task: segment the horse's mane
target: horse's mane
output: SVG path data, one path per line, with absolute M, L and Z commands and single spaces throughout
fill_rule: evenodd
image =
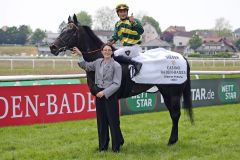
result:
M 82 26 L 86 32 L 93 41 L 94 42 L 95 42 L 98 47 L 101 47 L 103 43 L 100 39 L 101 38 L 98 38 L 95 34 L 90 28 L 89 26 Z

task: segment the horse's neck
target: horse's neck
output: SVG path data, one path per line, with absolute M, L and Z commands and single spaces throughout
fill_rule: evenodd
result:
M 100 49 L 103 44 L 103 42 L 96 36 L 92 30 L 87 27 L 84 27 L 83 31 L 83 35 L 81 35 L 85 37 L 84 40 L 84 44 L 86 48 L 85 48 L 87 52 L 92 51 L 98 49 Z M 80 36 L 79 34 L 78 36 Z

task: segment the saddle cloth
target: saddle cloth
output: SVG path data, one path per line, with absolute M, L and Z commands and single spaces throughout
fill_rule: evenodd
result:
M 131 79 L 136 83 L 147 84 L 180 84 L 184 83 L 187 79 L 187 63 L 186 61 L 181 54 L 161 48 L 155 48 L 157 49 L 152 49 L 140 54 L 139 56 L 133 58 L 133 60 L 140 62 L 143 64 L 139 74 L 136 76 Z

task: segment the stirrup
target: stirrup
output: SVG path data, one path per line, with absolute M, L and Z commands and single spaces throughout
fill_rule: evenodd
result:
M 134 76 L 136 71 L 134 66 L 132 64 L 130 67 L 129 65 L 130 75 L 131 80 Z

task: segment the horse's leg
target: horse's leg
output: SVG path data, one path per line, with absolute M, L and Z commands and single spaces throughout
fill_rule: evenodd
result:
M 161 92 L 164 99 L 165 104 L 167 107 L 169 111 L 172 121 L 172 128 L 170 137 L 168 143 L 168 145 L 172 145 L 176 143 L 178 140 L 178 124 L 181 113 L 180 110 L 180 98 L 181 96 L 176 93 L 176 90 L 174 94 L 174 92 L 171 88 L 165 88 L 164 91 L 163 91 L 162 87 L 161 90 L 159 89 Z
M 172 128 L 171 135 L 168 142 L 168 145 L 172 145 L 176 143 L 178 140 L 178 124 L 181 113 L 180 110 L 180 97 L 170 97 L 171 103 L 172 104 L 168 106 L 168 107 L 172 121 Z

